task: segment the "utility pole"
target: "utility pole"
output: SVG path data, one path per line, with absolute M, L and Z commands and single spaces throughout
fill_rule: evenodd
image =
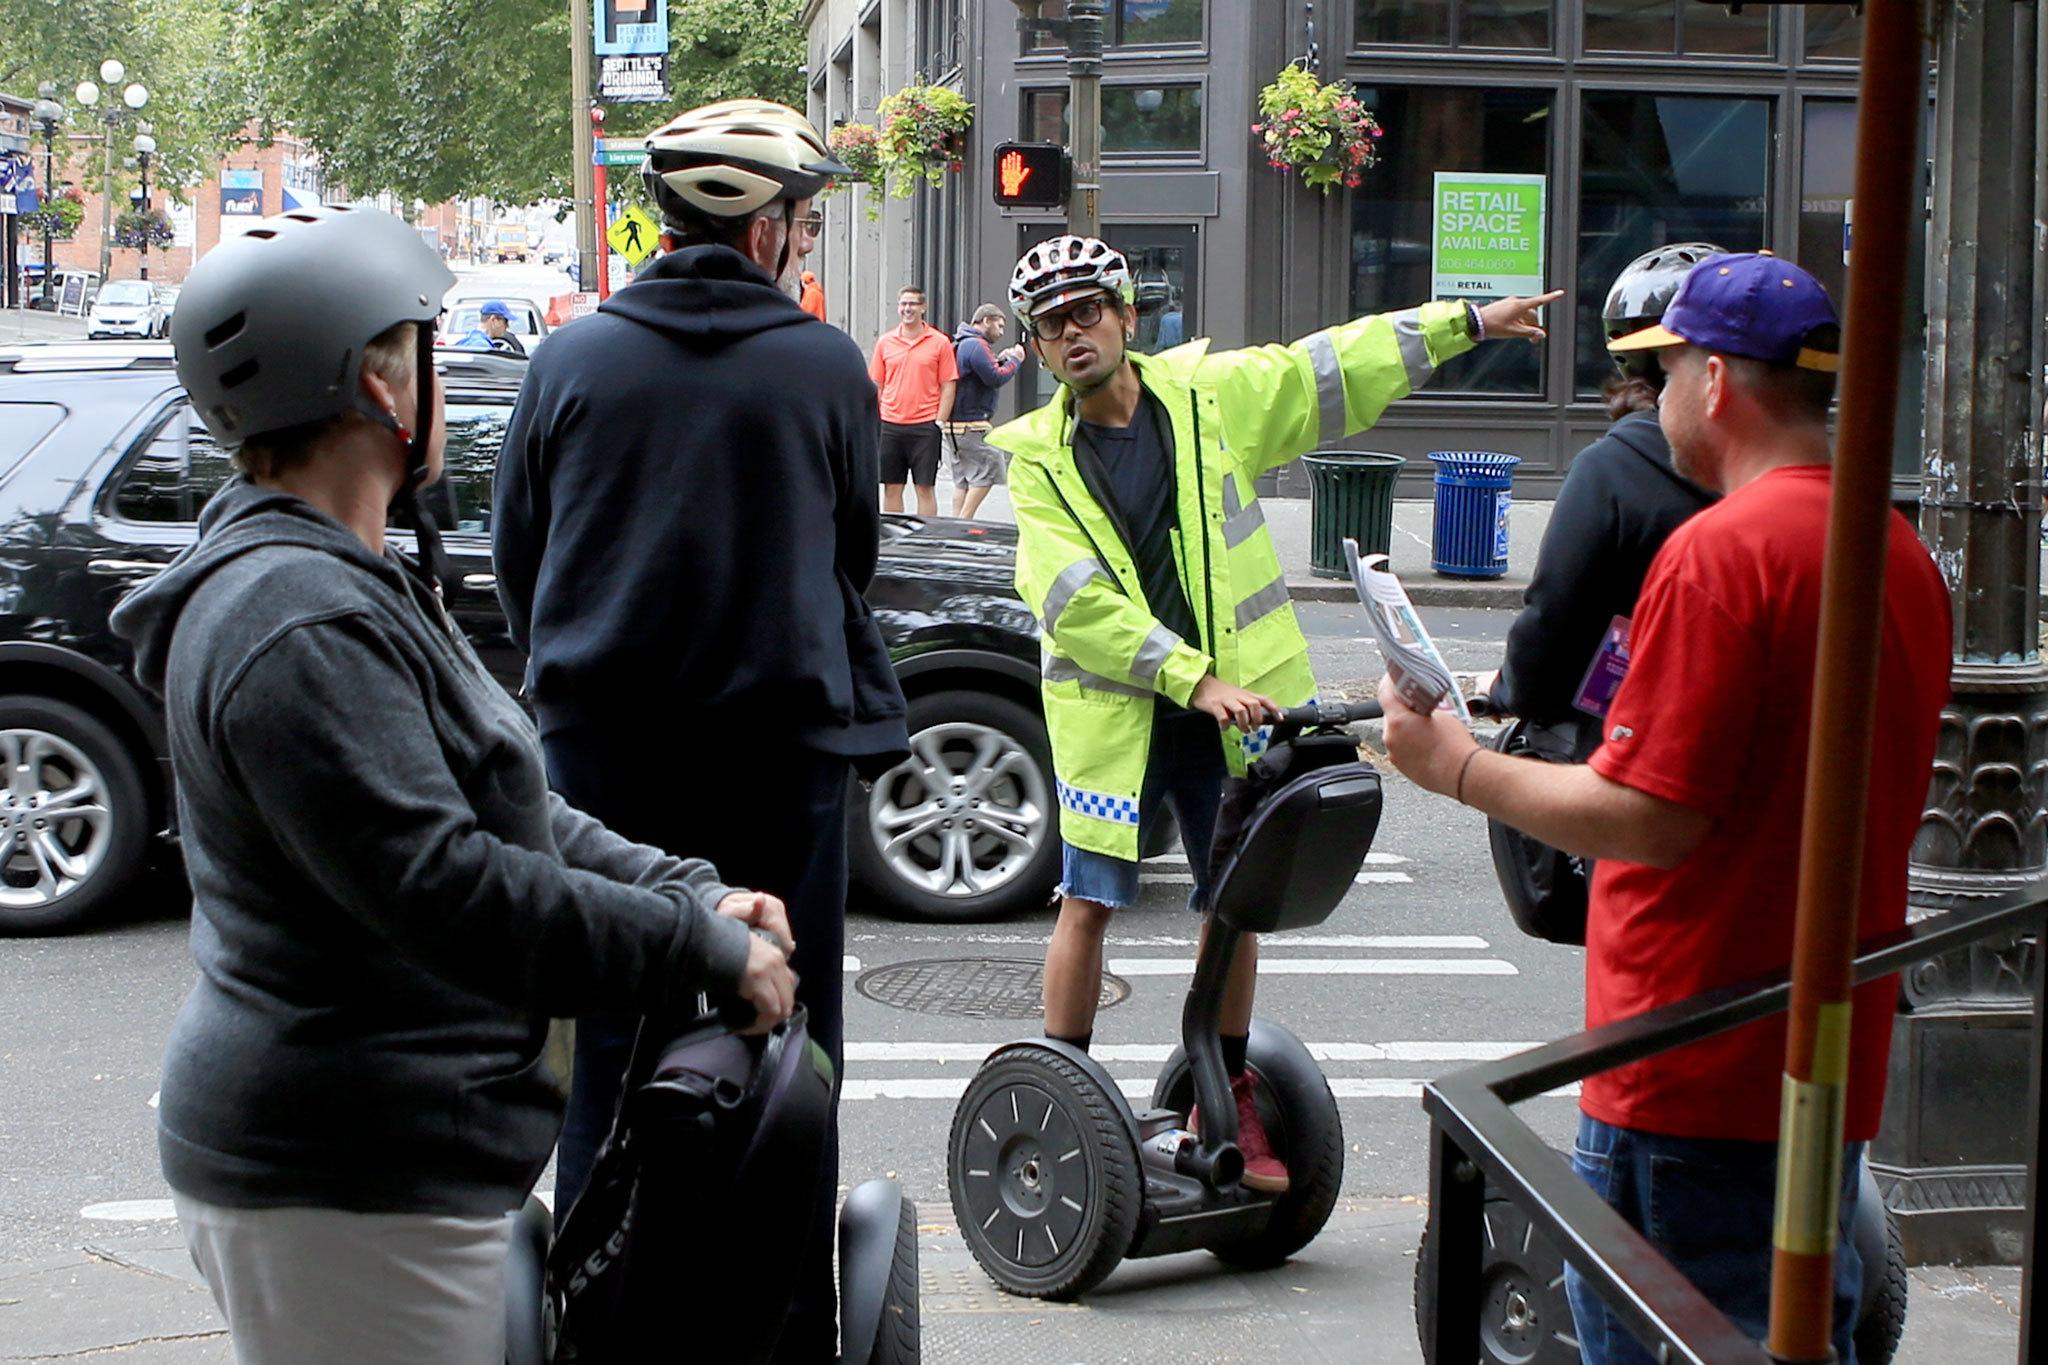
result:
M 578 283 L 581 290 L 587 291 L 599 288 L 604 262 L 600 255 L 597 233 L 594 172 L 594 126 L 591 119 L 591 69 L 593 53 L 592 12 L 590 0 L 569 0 L 572 40 L 572 87 L 570 103 L 574 146 L 573 191 L 577 224 Z
M 1034 37 L 1046 36 L 1063 42 L 1067 48 L 1069 149 L 1073 175 L 1067 203 L 1067 232 L 1081 236 L 1100 237 L 1101 83 L 1104 18 L 1104 0 L 1068 0 L 1065 19 L 1038 18 L 1043 0 L 1014 0 L 1022 15 L 1017 22 L 1020 44 L 1027 46 Z

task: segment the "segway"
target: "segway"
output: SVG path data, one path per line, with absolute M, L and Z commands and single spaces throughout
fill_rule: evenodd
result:
M 737 1363 L 769 1361 L 794 1296 L 789 1271 L 799 1260 L 818 1189 L 834 1076 L 830 1058 L 808 1038 L 803 1009 L 761 1036 L 740 1033 L 753 1011 L 741 1005 L 670 1026 L 651 1020 L 642 1025 L 614 1128 L 598 1155 L 590 1180 L 551 1242 L 545 1208 L 532 1199 L 518 1221 L 508 1271 L 508 1360 L 511 1365 L 593 1365 L 662 1358 L 679 1350 Z M 915 1207 L 892 1180 L 876 1179 L 851 1191 L 838 1217 L 841 1361 L 846 1365 L 914 1365 L 920 1354 Z
M 1381 715 L 1377 702 L 1290 709 L 1276 725 L 1271 746 L 1245 777 L 1229 783 L 1218 825 L 1208 931 L 1184 1006 L 1181 1042 L 1153 1086 L 1151 1108 L 1135 1113 L 1114 1080 L 1088 1053 L 1061 1041 L 1037 1037 L 1002 1046 L 985 1061 L 956 1108 L 950 1139 L 947 1183 L 961 1232 L 974 1257 L 1002 1289 L 1021 1296 L 1069 1300 L 1098 1285 L 1123 1260 L 1203 1248 L 1236 1265 L 1263 1266 L 1282 1262 L 1318 1235 L 1339 1197 L 1343 1164 L 1342 1120 L 1327 1082 L 1301 1041 L 1279 1025 L 1254 1020 L 1246 1054 L 1261 1119 L 1292 1180 L 1277 1196 L 1244 1188 L 1236 1116 L 1217 1031 L 1228 970 L 1242 934 L 1279 932 L 1323 923 L 1350 889 L 1375 836 L 1382 805 L 1381 781 L 1340 726 Z M 1190 1111 L 1199 1103 L 1199 1132 L 1190 1131 Z

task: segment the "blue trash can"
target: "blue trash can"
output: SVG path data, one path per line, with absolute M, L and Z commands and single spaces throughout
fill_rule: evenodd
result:
M 1507 574 L 1512 474 L 1521 459 L 1513 455 L 1480 451 L 1431 452 L 1427 457 L 1435 465 L 1432 570 L 1441 575 L 1472 578 L 1497 578 Z

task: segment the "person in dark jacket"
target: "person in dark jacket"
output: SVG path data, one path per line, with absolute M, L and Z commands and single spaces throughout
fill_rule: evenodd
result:
M 438 476 L 446 437 L 442 398 L 432 380 L 432 323 L 452 275 L 412 228 L 378 211 L 315 208 L 272 219 L 206 256 L 186 283 L 173 333 L 178 373 L 203 421 L 245 472 L 206 508 L 195 544 L 113 614 L 143 683 L 162 694 L 193 905 L 192 948 L 200 973 L 169 1038 L 158 1119 L 161 1162 L 189 1248 L 228 1322 L 237 1360 L 248 1365 L 503 1361 L 506 1347 L 505 1265 L 513 1216 L 549 1160 L 566 1100 L 566 1060 L 549 1020 L 625 999 L 653 1011 L 693 1001 L 697 991 L 744 996 L 770 1021 L 793 1009 L 786 922 L 775 898 L 734 891 L 709 866 L 626 841 L 548 792 L 532 723 L 483 667 L 441 605 L 435 576 L 385 542 L 387 509 L 417 523 L 416 489 Z M 420 547 L 431 565 L 439 544 L 423 526 Z
M 665 219 L 665 254 L 647 274 L 537 352 L 509 424 L 495 484 L 494 549 L 499 587 L 515 639 L 531 653 L 527 676 L 556 790 L 635 839 L 716 862 L 724 873 L 786 900 L 797 944 L 795 963 L 810 1034 L 839 1067 L 846 879 L 845 811 L 850 766 L 876 776 L 908 755 L 903 702 L 885 645 L 862 597 L 878 561 L 877 397 L 856 344 L 804 312 L 789 292 L 808 248 L 807 204 L 841 169 L 801 114 L 766 101 L 740 100 L 689 111 L 649 136 L 646 182 Z M 580 1192 L 615 1111 L 634 1021 L 617 1016 L 580 1021 L 575 1084 L 558 1167 L 558 1198 Z M 789 1172 L 790 1181 L 816 1180 L 815 1222 L 791 1233 L 797 1305 L 782 1333 L 779 1359 L 830 1360 L 837 1326 L 832 1266 L 837 1120 L 820 1172 Z
M 1656 413 L 1664 375 L 1653 358 L 1645 364 L 1634 351 L 1617 357 L 1619 367 L 1603 388 L 1613 427 L 1576 456 L 1555 502 L 1522 610 L 1509 630 L 1504 661 L 1489 694 L 1496 709 L 1540 725 L 1570 728 L 1575 761 L 1584 761 L 1599 738 L 1599 726 L 1575 702 L 1613 621 L 1630 616 L 1651 561 L 1673 530 L 1716 497 L 1676 471 Z M 1722 249 L 1702 242 L 1656 248 L 1633 261 L 1616 279 L 1602 308 L 1609 340 L 1655 325 L 1691 267 Z
M 971 321 L 962 324 L 953 337 L 959 378 L 949 419 L 941 424 L 946 451 L 956 489 L 953 516 L 972 520 L 991 488 L 1005 482 L 1006 456 L 987 442 L 999 390 L 1018 373 L 1025 351 L 1020 343 L 996 354 L 991 348 L 1005 336 L 1008 316 L 1000 306 L 987 302 L 976 309 Z

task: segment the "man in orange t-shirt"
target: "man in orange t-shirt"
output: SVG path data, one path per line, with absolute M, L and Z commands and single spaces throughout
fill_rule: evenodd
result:
M 1801 269 L 1763 253 L 1711 257 L 1692 269 L 1659 325 L 1615 340 L 1610 350 L 1657 350 L 1667 378 L 1659 415 L 1678 472 L 1726 496 L 1679 527 L 1653 561 L 1633 618 L 1625 677 L 1604 718 L 1604 741 L 1584 766 L 1525 762 L 1480 748 L 1455 721 L 1414 713 L 1383 683 L 1388 751 L 1404 774 L 1565 851 L 1597 858 L 1588 915 L 1586 1021 L 1591 1029 L 1790 965 L 1831 479 L 1828 424 L 1840 328 L 1825 290 Z M 1781 1014 L 1587 1079 L 1573 1168 L 1746 1333 L 1761 1340 L 1767 1329 L 1785 1019 Z M 1871 756 L 1857 924 L 1864 939 L 1899 929 L 1905 921 L 1907 858 L 1926 800 L 1951 659 L 1949 591 L 1909 523 L 1891 512 L 1883 565 L 1884 617 L 1875 709 L 1885 729 Z M 1835 1292 L 1835 1350 L 1848 1361 L 1863 1268 L 1851 1237 L 1862 1148 L 1880 1122 L 1896 985 L 1890 977 L 1858 988 L 1853 1000 Z M 1651 1358 L 1571 1270 L 1566 1282 L 1585 1365 L 1647 1365 Z
M 957 378 L 957 367 L 951 339 L 925 323 L 926 301 L 923 289 L 908 285 L 898 293 L 899 326 L 878 338 L 868 370 L 879 391 L 882 429 L 879 456 L 883 511 L 902 512 L 905 482 L 915 485 L 918 515 L 937 517 L 936 483 L 941 451 L 941 426 L 950 416 Z

